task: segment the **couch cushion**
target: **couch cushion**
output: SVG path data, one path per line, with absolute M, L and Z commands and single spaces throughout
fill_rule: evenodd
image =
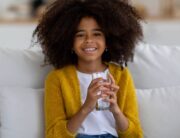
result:
M 135 52 L 134 62 L 132 64 L 131 62 L 128 64 L 134 80 L 136 88 L 152 88 L 167 87 L 171 86 L 180 85 L 180 46 L 165 46 L 151 45 L 142 43 L 136 47 Z
M 3 87 L 5 88 L 0 88 L 0 137 L 3 138 L 44 138 L 44 119 L 43 102 L 43 98 L 44 92 L 43 94 L 43 89 L 20 88 L 11 88 Z
M 51 67 L 48 66 L 44 67 L 40 66 L 43 64 L 44 57 L 40 50 L 19 50 L 4 48 L 0 48 L 0 87 L 3 86 L 7 86 L 11 87 L 13 86 L 20 87 L 39 88 L 43 88 L 44 84 L 44 80 Z
M 180 118 L 179 120 L 180 112 L 179 108 L 180 102 L 180 85 L 176 87 L 159 88 L 153 89 L 139 89 L 137 90 L 137 94 L 139 106 L 139 110 L 140 118 L 142 126 L 144 133 L 144 137 L 147 138 L 180 138 L 180 130 L 179 132 L 180 124 Z

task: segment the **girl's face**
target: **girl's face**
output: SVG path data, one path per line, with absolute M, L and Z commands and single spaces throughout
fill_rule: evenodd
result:
M 89 17 L 85 17 L 83 18 L 82 18 L 77 29 L 77 31 L 74 38 L 74 42 L 73 49 L 76 54 L 78 57 L 78 62 L 83 62 L 87 63 L 92 62 L 101 62 L 101 57 L 106 47 L 105 40 L 105 36 L 101 29 L 94 18 Z

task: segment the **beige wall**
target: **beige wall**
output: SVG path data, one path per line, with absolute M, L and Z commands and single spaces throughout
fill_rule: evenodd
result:
M 134 4 L 134 5 L 139 7 L 140 6 L 145 8 L 149 16 L 158 16 L 175 17 L 180 17 L 180 0 L 131 0 L 132 4 Z

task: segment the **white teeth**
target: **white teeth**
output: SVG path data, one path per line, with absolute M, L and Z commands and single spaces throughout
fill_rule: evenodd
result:
M 97 49 L 95 48 L 85 48 L 84 51 L 91 52 L 91 51 L 95 51 Z

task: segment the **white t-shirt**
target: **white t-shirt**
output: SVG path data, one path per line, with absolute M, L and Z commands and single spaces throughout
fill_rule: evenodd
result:
M 86 118 L 81 125 L 82 126 L 78 129 L 78 133 L 92 135 L 97 135 L 104 134 L 108 133 L 118 137 L 118 135 L 115 128 L 115 121 L 112 113 L 109 110 L 97 111 L 95 108 Z M 92 80 L 92 75 L 90 74 L 88 74 L 77 71 L 77 73 L 80 84 L 81 95 L 82 103 L 84 103 L 86 99 L 87 94 L 87 90 L 89 85 Z M 103 78 L 107 78 L 107 74 L 108 70 L 107 68 L 102 74 Z

